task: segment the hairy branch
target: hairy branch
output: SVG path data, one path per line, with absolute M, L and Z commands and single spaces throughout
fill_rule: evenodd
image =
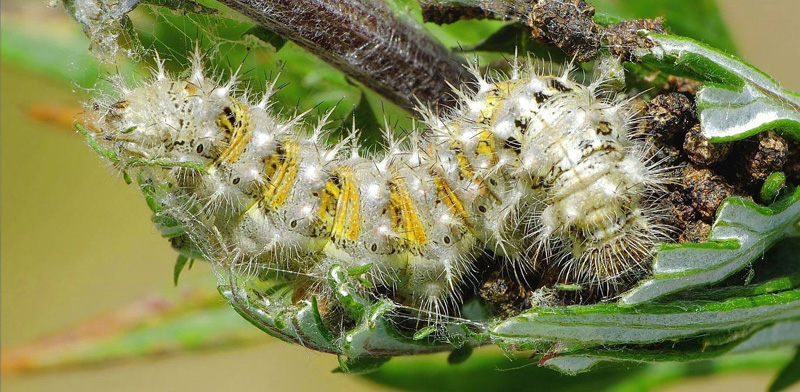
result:
M 409 109 L 414 108 L 417 98 L 424 103 L 446 105 L 451 103 L 451 90 L 447 82 L 457 85 L 470 81 L 470 76 L 459 61 L 443 46 L 431 38 L 419 26 L 413 26 L 398 19 L 383 2 L 375 0 L 218 0 L 233 9 L 249 17 L 254 21 L 286 37 L 397 104 Z

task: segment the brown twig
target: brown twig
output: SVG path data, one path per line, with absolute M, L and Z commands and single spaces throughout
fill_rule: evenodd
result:
M 637 61 L 632 50 L 648 46 L 649 42 L 638 34 L 644 30 L 664 33 L 663 24 L 660 19 L 644 19 L 627 21 L 604 27 L 594 22 L 595 7 L 584 0 L 419 0 L 425 22 L 445 24 L 464 19 L 484 19 L 515 20 L 529 28 L 534 39 L 557 47 L 579 61 L 588 61 L 594 58 L 604 46 L 614 55 L 628 61 Z
M 472 78 L 459 61 L 443 46 L 431 38 L 421 29 L 397 18 L 382 1 L 372 0 L 219 0 L 229 7 L 249 17 L 257 23 L 293 41 L 339 69 L 349 76 L 403 107 L 410 109 L 414 107 L 418 98 L 422 103 L 450 105 L 451 90 L 446 82 L 459 86 Z

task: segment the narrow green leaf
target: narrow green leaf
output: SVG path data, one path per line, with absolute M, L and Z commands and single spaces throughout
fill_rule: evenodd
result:
M 330 352 L 338 352 L 337 340 L 324 323 L 320 315 L 316 298 L 312 296 L 312 301 L 308 304 L 299 308 L 291 317 L 289 321 L 294 327 L 294 331 L 298 338 L 298 342 L 314 347 L 321 351 Z
M 571 292 L 576 292 L 584 290 L 582 289 L 584 288 L 580 285 L 576 284 L 566 284 L 559 283 L 552 285 L 555 290 Z
M 466 361 L 473 353 L 473 349 L 471 345 L 464 345 L 452 351 L 448 356 L 447 360 L 448 364 L 453 365 L 457 365 L 462 363 Z
M 795 236 L 800 234 L 798 223 L 800 219 L 800 188 L 796 188 L 794 192 L 769 207 L 764 207 L 747 200 L 733 197 L 726 200 L 720 208 L 709 236 L 710 242 L 699 244 L 683 244 L 663 246 L 655 256 L 653 264 L 653 278 L 644 281 L 637 287 L 622 296 L 621 303 L 625 305 L 632 305 L 644 303 L 665 295 L 690 288 L 719 282 L 762 256 L 763 251 L 787 236 Z
M 347 358 L 338 355 L 339 367 L 333 370 L 334 372 L 338 372 L 350 374 L 365 374 L 373 372 L 377 370 L 391 359 L 391 357 L 369 357 Z
M 365 289 L 370 289 L 374 288 L 374 284 L 370 281 L 362 277 L 358 277 L 357 279 Z
M 174 285 L 177 286 L 178 284 L 179 277 L 181 273 L 189 259 L 189 258 L 182 254 L 179 254 L 176 261 L 174 266 L 173 277 Z
M 789 320 L 764 327 L 746 328 L 716 335 L 713 343 L 708 337 L 698 340 L 681 341 L 655 346 L 601 346 L 571 351 L 564 355 L 556 355 L 546 360 L 543 365 L 568 374 L 575 374 L 588 371 L 603 363 L 646 363 L 669 362 L 687 362 L 712 359 L 727 354 L 746 354 L 750 356 L 752 352 L 779 348 L 800 343 L 800 320 Z
M 368 308 L 369 303 L 366 299 L 357 294 L 356 286 L 352 280 L 350 280 L 346 270 L 338 265 L 334 265 L 329 271 L 328 283 L 345 310 L 349 312 L 352 318 L 356 320 L 361 320 Z
M 770 392 L 776 392 L 784 390 L 800 382 L 800 349 L 798 349 L 792 361 L 784 367 L 770 386 L 768 390 Z
M 319 332 L 323 337 L 329 345 L 333 345 L 336 340 L 333 334 L 329 331 L 327 327 L 324 323 L 321 315 L 319 311 L 317 297 L 313 295 L 312 300 L 312 306 L 314 321 L 316 325 Z
M 674 75 L 683 76 L 706 82 L 703 88 L 697 93 L 697 106 L 700 116 L 702 132 L 705 137 L 716 142 L 742 139 L 766 130 L 776 129 L 793 138 L 800 139 L 800 96 L 796 93 L 782 89 L 776 81 L 761 71 L 739 59 L 721 51 L 687 38 L 654 34 L 648 36 L 656 46 L 639 54 L 644 62 Z
M 263 333 L 254 328 L 230 309 L 224 302 L 220 302 L 216 292 L 183 292 L 178 300 L 149 296 L 133 303 L 122 306 L 116 311 L 71 327 L 61 333 L 18 347 L 2 349 L 2 372 L 26 372 L 62 370 L 80 366 L 107 364 L 117 361 L 151 358 L 214 349 L 238 347 L 266 342 Z
M 687 291 L 674 296 L 659 300 L 660 303 L 668 303 L 670 299 L 675 300 L 681 300 L 690 299 L 694 301 L 722 301 L 731 298 L 737 298 L 752 297 L 767 294 L 775 293 L 800 288 L 800 273 L 793 273 L 787 276 L 782 276 L 769 280 L 755 284 L 751 284 L 745 283 L 744 287 L 737 285 L 717 288 L 710 290 L 703 288 L 699 288 Z M 780 248 L 780 245 L 775 247 Z
M 436 331 L 436 326 L 432 325 L 429 325 L 419 330 L 414 334 L 413 339 L 416 340 L 420 340 L 424 339 Z
M 786 185 L 786 177 L 784 173 L 780 172 L 776 172 L 769 175 L 765 181 L 760 192 L 760 197 L 763 202 L 769 203 L 773 201 L 778 194 Z
M 156 213 L 152 216 L 151 220 L 164 238 L 173 238 L 181 236 L 187 233 L 187 229 L 179 222 L 171 216 Z
M 779 293 L 747 298 L 734 298 L 719 302 L 685 301 L 662 304 L 648 304 L 630 308 L 614 304 L 571 306 L 560 308 L 538 308 L 499 322 L 490 329 L 494 339 L 522 343 L 539 340 L 564 342 L 574 347 L 581 347 L 616 344 L 643 344 L 696 336 L 715 331 L 725 331 L 800 317 L 800 290 L 796 289 Z
M 77 130 L 84 136 L 86 140 L 89 145 L 97 154 L 113 163 L 119 162 L 119 159 L 115 152 L 111 149 L 106 148 L 100 145 L 95 138 L 96 134 L 88 130 L 82 125 L 76 122 L 74 125 Z

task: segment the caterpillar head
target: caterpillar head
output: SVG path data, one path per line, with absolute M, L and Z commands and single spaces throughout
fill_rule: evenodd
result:
M 227 89 L 218 88 L 208 91 L 188 80 L 158 79 L 151 83 L 131 89 L 120 89 L 121 95 L 113 104 L 98 102 L 93 105 L 95 121 L 89 126 L 98 131 L 98 144 L 114 151 L 123 166 L 135 166 L 157 161 L 164 165 L 190 163 L 206 166 L 218 160 L 233 160 L 243 151 L 229 147 L 236 143 L 243 146 L 244 138 L 249 138 L 251 125 L 250 115 L 247 107 L 227 94 Z

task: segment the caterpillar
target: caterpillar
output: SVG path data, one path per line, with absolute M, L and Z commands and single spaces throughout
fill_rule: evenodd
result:
M 488 76 L 471 69 L 478 81 L 474 89 L 455 89 L 459 105 L 445 113 L 419 108 L 425 127 L 397 141 L 388 130 L 386 151 L 372 156 L 361 156 L 355 134 L 331 146 L 323 142 L 327 115 L 315 127 L 304 124 L 302 114 L 286 120 L 271 113 L 270 92 L 255 101 L 235 77 L 227 83 L 205 76 L 201 57 L 195 56 L 189 77 L 176 79 L 159 66 L 150 79 L 133 86 L 117 81 L 117 95 L 93 102 L 90 142 L 126 174 L 136 175 L 159 219 L 178 222 L 191 243 L 207 259 L 218 265 L 234 263 L 324 279 L 323 271 L 335 264 L 364 270 L 365 289 L 390 291 L 395 301 L 436 314 L 446 313 L 460 303 L 460 286 L 474 274 L 476 258 L 489 251 L 508 268 L 539 270 L 547 266 L 558 268 L 564 283 L 580 285 L 609 294 L 647 272 L 644 265 L 665 230 L 653 218 L 664 183 L 663 168 L 646 157 L 647 147 L 633 135 L 634 111 L 630 99 L 604 90 L 602 77 L 587 85 L 572 80 L 569 70 L 554 76 L 537 71 L 531 61 L 515 61 L 509 76 Z M 299 298 L 326 285 L 302 284 L 298 278 L 294 294 Z

